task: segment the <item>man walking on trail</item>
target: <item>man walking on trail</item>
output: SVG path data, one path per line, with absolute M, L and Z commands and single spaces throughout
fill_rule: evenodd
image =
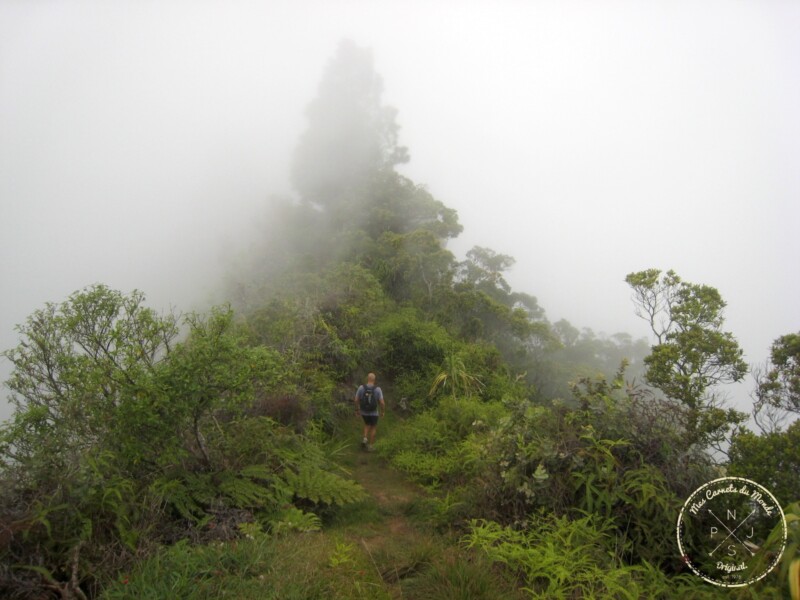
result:
M 385 415 L 385 404 L 381 388 L 375 385 L 376 377 L 374 373 L 369 373 L 367 377 L 367 383 L 359 387 L 356 393 L 354 401 L 355 405 L 356 415 L 361 415 L 364 422 L 364 427 L 363 438 L 361 443 L 362 449 L 369 451 L 373 451 L 377 426 L 378 418 Z M 380 413 L 378 409 L 380 405 Z

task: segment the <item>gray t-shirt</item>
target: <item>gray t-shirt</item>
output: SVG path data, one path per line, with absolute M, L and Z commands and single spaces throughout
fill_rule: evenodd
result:
M 358 389 L 356 394 L 359 401 L 359 409 L 362 416 L 379 416 L 379 406 L 380 402 L 383 398 L 382 391 L 380 387 L 374 386 L 373 394 L 376 401 L 376 407 L 374 411 L 365 411 L 360 408 L 360 401 L 364 394 L 366 387 L 365 385 L 361 385 Z

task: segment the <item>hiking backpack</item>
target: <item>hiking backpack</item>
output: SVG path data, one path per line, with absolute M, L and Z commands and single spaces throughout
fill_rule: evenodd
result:
M 375 396 L 375 386 L 365 385 L 363 393 L 360 398 L 359 402 L 361 411 L 364 412 L 374 412 L 377 408 L 377 400 Z

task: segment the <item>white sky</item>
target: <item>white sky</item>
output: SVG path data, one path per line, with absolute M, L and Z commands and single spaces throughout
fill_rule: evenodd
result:
M 225 250 L 251 234 L 269 195 L 291 193 L 287 180 L 290 157 L 324 66 L 344 36 L 373 49 L 376 68 L 385 80 L 385 101 L 398 108 L 402 142 L 413 158 L 404 171 L 459 214 L 466 231 L 451 247 L 460 256 L 473 245 L 489 246 L 518 260 L 508 279 L 516 289 L 537 296 L 552 322 L 564 317 L 576 326 L 646 336 L 645 326 L 635 318 L 624 275 L 647 267 L 674 269 L 687 280 L 716 286 L 728 303 L 726 327 L 739 339 L 750 362 L 762 361 L 776 336 L 800 330 L 800 201 L 800 3 L 787 1 L 541 2 L 347 2 L 0 1 L 0 347 L 17 345 L 13 327 L 46 301 L 61 301 L 78 288 L 99 281 L 125 291 L 143 289 L 156 307 L 188 309 L 205 304 L 221 274 Z M 734 395 L 745 398 L 749 382 Z

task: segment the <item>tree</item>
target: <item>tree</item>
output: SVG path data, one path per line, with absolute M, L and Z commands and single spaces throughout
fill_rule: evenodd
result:
M 214 308 L 207 315 L 189 314 L 182 321 L 185 339 L 179 341 L 178 317 L 159 315 L 145 306 L 142 292 L 125 295 L 99 284 L 72 294 L 67 301 L 35 312 L 19 330 L 20 346 L 4 354 L 15 366 L 9 384 L 14 411 L 12 420 L 0 429 L 0 597 L 99 597 L 103 585 L 150 551 L 181 536 L 201 541 L 217 523 L 226 522 L 222 537 L 234 535 L 242 523 L 256 529 L 255 519 L 277 531 L 319 525 L 319 518 L 301 511 L 362 500 L 359 486 L 332 473 L 324 450 L 312 436 L 299 435 L 256 413 L 256 400 L 285 390 L 294 382 L 282 356 L 270 347 L 250 345 L 246 328 L 235 323 L 229 307 Z
M 183 452 L 207 460 L 201 429 L 203 419 L 217 409 L 232 411 L 253 397 L 257 382 L 277 380 L 279 357 L 265 348 L 248 348 L 233 327 L 233 313 L 228 309 L 214 309 L 207 318 L 193 313 L 184 318 L 190 338 L 178 344 L 178 318 L 173 315 L 160 316 L 144 305 L 144 294 L 136 291 L 126 296 L 101 284 L 74 293 L 66 302 L 36 311 L 19 330 L 23 340 L 17 348 L 4 353 L 15 368 L 8 383 L 15 411 L 11 423 L 2 432 L 0 456 L 32 480 L 58 477 L 79 467 L 88 455 L 111 451 L 118 468 L 135 475 Z
M 50 303 L 32 315 L 24 326 L 17 328 L 23 340 L 17 348 L 4 353 L 15 368 L 7 385 L 12 391 L 10 400 L 15 409 L 12 422 L 3 433 L 3 458 L 24 469 L 28 477 L 55 475 L 75 468 L 89 448 L 119 443 L 118 418 L 128 403 L 148 404 L 153 401 L 157 369 L 171 350 L 178 331 L 177 320 L 174 316 L 161 317 L 143 305 L 144 295 L 136 291 L 127 296 L 99 284 L 76 293 L 60 306 Z
M 626 377 L 635 379 L 641 375 L 641 366 L 645 357 L 650 351 L 649 345 L 645 339 L 634 340 L 629 334 L 617 333 L 609 337 L 602 333 L 598 335 L 590 328 L 584 328 L 580 331 L 563 319 L 553 324 L 552 328 L 554 336 L 561 346 L 552 350 L 551 357 L 552 365 L 549 370 L 561 374 L 564 383 L 583 377 L 593 376 L 601 373 L 609 378 L 613 378 L 623 361 L 627 364 Z
M 3 354 L 15 367 L 7 384 L 11 390 L 12 419 L 0 428 L 0 522 L 17 524 L 0 547 L 0 594 L 26 588 L 30 597 L 44 596 L 40 582 L 46 579 L 50 592 L 61 589 L 63 597 L 84 597 L 78 584 L 88 563 L 106 548 L 115 547 L 117 555 L 135 547 L 140 525 L 151 513 L 141 502 L 142 486 L 137 486 L 131 473 L 158 458 L 162 445 L 150 443 L 153 429 L 175 437 L 158 410 L 157 375 L 173 345 L 178 329 L 174 316 L 161 317 L 143 305 L 144 297 L 139 291 L 126 296 L 100 285 L 77 292 L 60 305 L 50 303 L 33 313 L 18 330 L 22 338 L 18 347 Z M 123 459 L 118 449 L 129 447 L 132 441 L 149 453 Z M 40 573 L 8 570 L 4 565 L 36 564 Z M 102 560 L 113 563 L 112 555 L 105 554 Z
M 511 289 L 502 274 L 514 265 L 515 261 L 510 255 L 499 254 L 488 248 L 476 246 L 467 252 L 467 259 L 460 264 L 460 277 L 462 281 L 472 285 L 477 289 L 483 290 L 499 300 L 505 300 L 510 293 Z
M 663 275 L 656 268 L 628 274 L 625 281 L 633 288 L 636 314 L 648 322 L 657 342 L 651 349 L 651 354 L 645 358 L 645 380 L 669 397 L 681 401 L 689 410 L 688 429 L 697 435 L 697 441 L 719 440 L 719 436 L 731 423 L 742 422 L 744 415 L 732 410 L 724 411 L 717 405 L 721 404 L 713 391 L 715 385 L 741 381 L 747 371 L 747 366 L 742 357 L 742 351 L 731 333 L 722 331 L 724 302 L 718 290 L 709 286 L 684 282 L 672 269 Z
M 358 223 L 370 238 L 374 238 L 384 231 L 402 234 L 423 230 L 431 232 L 439 241 L 457 237 L 463 229 L 458 220 L 457 212 L 435 199 L 425 187 L 393 171 L 383 171 L 371 181 L 363 196 L 367 202 L 355 195 L 348 205 L 348 214 L 344 215 L 349 223 Z
M 765 374 L 758 379 L 756 392 L 758 399 L 785 411 L 800 414 L 800 332 L 782 336 L 776 339 L 771 347 L 770 360 Z
M 795 421 L 783 432 L 771 432 L 759 436 L 746 429 L 736 433 L 732 439 L 728 470 L 731 476 L 742 476 L 757 481 L 769 489 L 783 506 L 800 499 L 800 421 Z
M 349 41 L 342 41 L 334 58 L 326 67 L 317 95 L 306 111 L 309 126 L 301 138 L 295 154 L 292 169 L 292 181 L 303 199 L 323 207 L 334 206 L 344 198 L 347 192 L 356 189 L 377 172 L 408 161 L 407 149 L 398 144 L 398 126 L 396 122 L 396 109 L 382 105 L 383 84 L 380 77 L 374 70 L 371 52 Z
M 443 249 L 443 242 L 463 231 L 455 211 L 434 198 L 425 188 L 394 170 L 397 165 L 408 161 L 408 151 L 399 144 L 395 110 L 382 104 L 382 81 L 374 70 L 370 51 L 345 40 L 325 70 L 317 95 L 307 110 L 308 128 L 300 138 L 292 167 L 292 181 L 301 198 L 301 205 L 294 207 L 298 218 L 286 219 L 277 248 L 271 254 L 292 253 L 294 249 L 301 248 L 308 265 L 293 265 L 305 270 L 324 269 L 340 261 L 354 262 L 368 268 L 383 281 L 389 281 L 384 270 L 386 249 L 380 247 L 388 242 L 396 248 L 419 238 L 428 253 L 429 239 L 434 241 L 438 258 L 451 255 Z M 436 283 L 425 274 L 429 298 Z M 390 233 L 396 237 L 380 239 Z M 455 268 L 447 264 L 446 272 Z M 433 271 L 443 271 L 438 265 Z
M 273 386 L 281 380 L 283 369 L 282 359 L 275 351 L 263 346 L 250 347 L 244 334 L 234 327 L 232 310 L 224 307 L 212 309 L 208 315 L 192 313 L 183 318 L 189 329 L 189 337 L 170 352 L 169 359 L 159 373 L 158 384 L 168 408 L 170 422 L 188 455 L 205 468 L 211 467 L 211 463 L 205 438 L 208 430 L 219 426 L 213 422 L 215 413 L 224 413 L 230 417 L 241 415 L 253 400 L 257 392 Z
M 429 231 L 421 229 L 405 234 L 385 233 L 381 236 L 372 256 L 367 258 L 368 263 L 390 297 L 399 301 L 411 301 L 421 306 L 431 306 L 442 291 L 451 288 L 454 259 L 452 253 L 443 247 L 439 239 Z

